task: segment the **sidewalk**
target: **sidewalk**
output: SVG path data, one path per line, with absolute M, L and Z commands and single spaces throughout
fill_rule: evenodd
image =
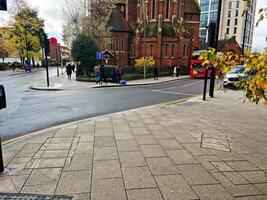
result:
M 34 83 L 31 88 L 37 90 L 67 90 L 91 88 L 113 87 L 134 86 L 143 85 L 147 85 L 165 83 L 178 80 L 184 79 L 188 79 L 191 77 L 189 76 L 181 76 L 177 78 L 175 76 L 174 78 L 170 77 L 159 77 L 159 80 L 155 80 L 152 78 L 136 80 L 131 81 L 127 81 L 127 85 L 122 85 L 111 83 L 104 84 L 106 83 L 104 83 L 101 85 L 94 82 L 84 82 L 76 81 L 74 76 L 71 80 L 68 80 L 66 74 L 60 74 L 60 76 L 59 77 L 55 76 L 50 78 L 50 87 L 47 87 L 47 83 L 44 81 L 42 81 L 38 83 Z
M 4 158 L 7 174 L 0 176 L 0 192 L 9 193 L 21 193 L 74 196 L 74 199 L 89 200 L 177 200 L 183 199 L 224 200 L 228 199 L 249 200 L 267 199 L 267 125 L 267 109 L 263 105 L 243 104 L 242 92 L 236 91 L 227 91 L 227 93 L 215 92 L 215 98 L 203 102 L 199 96 L 181 104 L 159 105 L 147 107 L 80 121 L 48 129 L 11 142 L 3 146 Z

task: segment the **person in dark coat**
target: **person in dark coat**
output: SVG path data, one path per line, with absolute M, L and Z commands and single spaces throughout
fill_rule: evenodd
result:
M 66 71 L 69 81 L 71 79 L 72 71 L 72 67 L 69 63 L 66 67 Z
M 74 74 L 75 70 L 75 64 L 73 63 L 71 67 Z
M 179 65 L 176 67 L 176 77 L 179 77 L 181 69 Z
M 155 66 L 153 70 L 154 78 L 154 80 L 158 80 L 158 76 L 159 72 L 157 67 Z
M 100 69 L 101 82 L 107 83 L 106 78 L 106 71 L 104 66 L 101 66 Z

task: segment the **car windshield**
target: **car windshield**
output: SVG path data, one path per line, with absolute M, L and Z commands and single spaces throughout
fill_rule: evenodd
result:
M 234 68 L 229 72 L 229 74 L 242 73 L 244 71 L 244 67 L 243 66 L 239 66 Z

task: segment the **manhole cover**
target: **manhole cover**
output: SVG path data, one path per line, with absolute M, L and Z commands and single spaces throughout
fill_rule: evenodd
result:
M 67 196 L 48 195 L 28 194 L 6 193 L 0 193 L 0 200 L 72 200 L 73 197 Z

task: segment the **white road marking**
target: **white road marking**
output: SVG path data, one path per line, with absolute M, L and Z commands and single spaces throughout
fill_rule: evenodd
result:
M 185 87 L 193 85 L 198 83 L 203 82 L 203 80 L 199 80 L 199 81 L 191 83 L 185 85 L 179 86 L 181 87 Z
M 189 96 L 193 96 L 197 94 L 189 94 L 185 93 L 173 92 L 158 90 L 152 90 L 152 92 L 163 93 L 169 94 L 180 95 Z

